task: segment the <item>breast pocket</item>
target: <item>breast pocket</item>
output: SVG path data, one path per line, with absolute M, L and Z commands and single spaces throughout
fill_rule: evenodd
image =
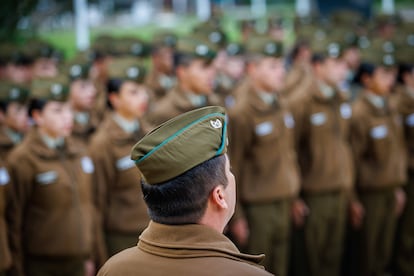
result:
M 372 156 L 375 160 L 376 162 L 380 163 L 384 163 L 388 159 L 390 152 L 390 130 L 388 126 L 384 124 L 380 124 L 382 125 L 377 125 L 372 127 L 369 132 L 372 148 Z

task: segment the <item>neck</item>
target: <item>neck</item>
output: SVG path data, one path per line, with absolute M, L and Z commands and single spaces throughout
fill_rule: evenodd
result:
M 42 139 L 45 144 L 48 148 L 55 149 L 58 147 L 63 145 L 64 143 L 64 137 L 59 137 L 52 135 L 49 134 L 51 133 L 47 133 L 44 129 L 39 128 L 39 131 Z
M 115 121 L 124 131 L 128 133 L 132 133 L 138 130 L 139 128 L 139 123 L 137 118 L 133 118 L 133 119 L 124 117 L 120 114 L 115 112 L 113 117 Z

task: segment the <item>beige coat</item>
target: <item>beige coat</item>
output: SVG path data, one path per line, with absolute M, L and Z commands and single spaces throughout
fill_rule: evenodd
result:
M 0 272 L 8 268 L 11 264 L 11 256 L 9 248 L 9 244 L 7 234 L 7 228 L 5 216 L 6 216 L 6 201 L 8 198 L 6 193 L 10 186 L 10 179 L 9 174 L 5 166 L 4 162 L 0 159 L 0 257 L 1 255 L 0 262 Z
M 240 253 L 233 243 L 220 233 L 206 226 L 194 224 L 192 225 L 180 225 L 170 226 L 151 222 L 149 226 L 140 237 L 137 247 L 128 249 L 112 257 L 103 267 L 97 275 L 101 276 L 124 275 L 122 276 L 143 275 L 147 276 L 152 275 L 233 275 L 272 275 L 263 269 L 263 267 L 257 264 L 263 260 L 263 255 L 259 256 L 254 256 Z

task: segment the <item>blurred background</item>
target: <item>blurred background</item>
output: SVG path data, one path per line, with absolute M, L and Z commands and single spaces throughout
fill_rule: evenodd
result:
M 397 15 L 405 21 L 414 20 L 414 0 L 340 0 L 335 1 L 323 0 L 154 0 L 32 0 L 3 0 L 0 21 L 0 40 L 20 44 L 34 37 L 42 38 L 63 52 L 66 58 L 72 58 L 78 49 L 87 50 L 95 38 L 103 34 L 119 37 L 130 35 L 145 39 L 151 39 L 152 34 L 160 29 L 168 29 L 178 33 L 190 32 L 193 27 L 200 22 L 209 20 L 213 17 L 219 17 L 222 25 L 230 40 L 238 40 L 240 36 L 238 25 L 242 20 L 256 19 L 258 29 L 266 25 L 265 17 L 278 16 L 282 18 L 286 42 L 293 41 L 293 26 L 294 18 L 317 14 L 323 18 L 340 9 L 350 9 L 357 10 L 368 19 L 378 14 Z

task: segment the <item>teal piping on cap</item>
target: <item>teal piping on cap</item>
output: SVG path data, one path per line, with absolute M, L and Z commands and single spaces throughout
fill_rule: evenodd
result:
M 203 116 L 202 118 L 201 118 L 193 122 L 179 130 L 168 138 L 162 142 L 162 143 L 155 147 L 149 152 L 139 159 L 134 162 L 138 164 L 146 159 L 156 151 L 172 140 L 174 139 L 186 130 L 196 124 L 202 121 L 211 117 L 219 116 L 220 117 L 226 117 L 221 113 L 214 113 Z M 223 140 L 222 143 L 218 152 L 223 150 L 224 146 Z M 224 127 L 226 127 L 226 123 L 224 119 Z

